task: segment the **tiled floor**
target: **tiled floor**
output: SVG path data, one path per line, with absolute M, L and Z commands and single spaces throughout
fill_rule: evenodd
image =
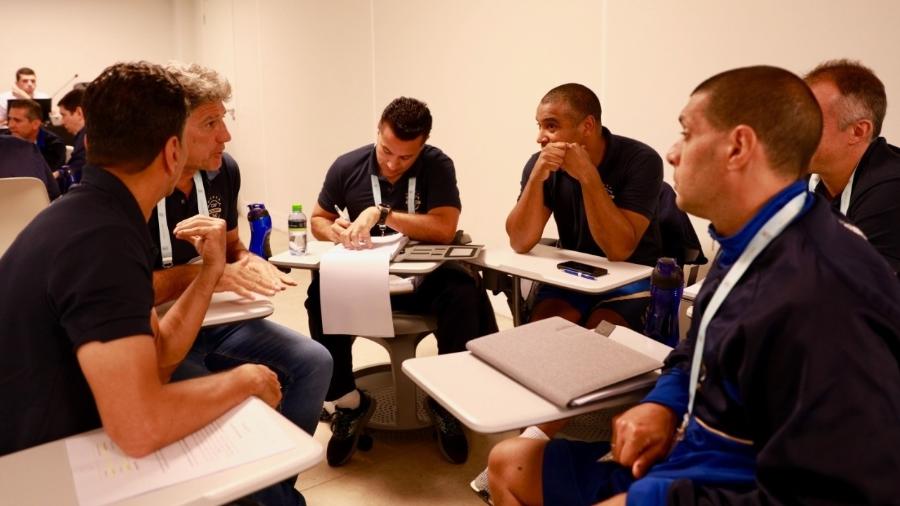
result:
M 302 492 L 310 505 L 421 505 L 469 505 L 476 506 L 484 504 L 468 487 L 469 481 L 483 469 L 489 449 L 497 442 L 505 438 L 514 436 L 516 432 L 488 436 L 469 432 L 470 454 L 468 461 L 462 465 L 452 465 L 441 457 L 430 430 L 396 433 L 374 432 L 374 446 L 370 452 L 357 452 L 348 464 L 339 468 L 331 468 L 325 462 L 301 474 L 297 486 Z M 270 319 L 308 335 L 308 325 L 304 302 L 310 277 L 308 271 L 294 271 L 290 274 L 299 284 L 274 298 L 275 312 Z M 375 363 L 386 363 L 388 359 L 385 351 L 374 342 L 358 338 L 354 346 L 354 366 L 358 368 Z M 418 356 L 436 355 L 436 342 L 431 335 L 419 345 Z M 286 234 L 275 230 L 272 235 L 272 252 L 278 252 L 286 250 Z M 320 422 L 315 438 L 325 445 L 331 434 L 328 425 Z M 498 316 L 498 322 L 502 328 L 511 327 L 511 320 Z M 241 220 L 241 232 L 247 244 L 245 221 Z

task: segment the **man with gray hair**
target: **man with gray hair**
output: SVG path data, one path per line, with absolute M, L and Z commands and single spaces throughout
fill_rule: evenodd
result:
M 833 60 L 822 63 L 805 76 L 823 111 L 824 125 L 821 141 L 810 163 L 810 189 L 830 201 L 833 209 L 839 211 L 864 233 L 868 240 L 884 257 L 895 272 L 900 271 L 900 204 L 900 148 L 891 145 L 880 135 L 887 104 L 884 85 L 870 69 L 855 61 L 847 60 Z
M 149 222 L 149 230 L 157 248 L 153 279 L 156 305 L 178 297 L 197 275 L 199 267 L 191 262 L 197 253 L 192 244 L 175 239 L 173 225 L 188 217 L 203 214 L 225 220 L 227 265 L 215 291 L 232 291 L 247 296 L 255 293 L 270 296 L 296 283 L 262 258 L 250 253 L 240 239 L 238 232 L 238 194 L 240 187 L 240 173 L 236 160 L 224 153 L 225 145 L 231 138 L 224 120 L 226 112 L 224 104 L 231 96 L 231 85 L 214 70 L 195 64 L 171 63 L 167 68 L 185 88 L 189 103 L 189 114 L 185 127 L 187 161 L 173 193 L 158 205 Z M 280 411 L 289 419 L 310 434 L 314 434 L 332 372 L 332 358 L 324 347 L 312 340 L 276 323 L 262 319 L 205 328 L 200 331 L 186 359 L 172 376 L 179 380 L 229 369 L 244 363 L 264 364 L 278 374 L 283 396 Z M 254 495 L 266 504 L 302 504 L 302 498 L 294 488 L 294 478 Z

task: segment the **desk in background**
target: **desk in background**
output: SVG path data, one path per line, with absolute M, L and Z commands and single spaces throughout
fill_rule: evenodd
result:
M 213 294 L 207 311 L 201 326 L 205 327 L 267 317 L 274 312 L 274 304 L 267 298 L 258 294 L 254 294 L 253 299 L 248 299 L 234 292 L 222 292 Z M 175 301 L 169 301 L 156 307 L 159 319 L 174 305 Z
M 287 250 L 269 258 L 270 262 L 279 267 L 296 268 L 310 270 L 318 270 L 319 266 L 320 256 L 336 245 L 328 241 L 309 241 L 307 247 L 306 255 L 293 255 Z M 420 275 L 432 272 L 439 266 L 441 262 L 392 262 L 389 269 L 390 274 L 407 275 Z
M 481 255 L 470 262 L 481 267 L 510 275 L 513 279 L 513 318 L 515 326 L 521 324 L 522 298 L 519 277 L 587 294 L 600 294 L 642 279 L 648 278 L 652 272 L 652 267 L 625 262 L 612 262 L 603 257 L 537 244 L 529 253 L 520 254 L 507 247 L 485 247 Z M 568 274 L 558 269 L 556 264 L 571 260 L 598 266 L 607 269 L 607 274 L 594 280 L 585 279 Z

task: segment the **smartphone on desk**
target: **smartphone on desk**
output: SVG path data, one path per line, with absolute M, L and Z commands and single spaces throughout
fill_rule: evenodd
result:
M 558 264 L 557 268 L 567 273 L 587 279 L 595 279 L 607 274 L 607 270 L 604 268 L 575 261 L 566 261 Z

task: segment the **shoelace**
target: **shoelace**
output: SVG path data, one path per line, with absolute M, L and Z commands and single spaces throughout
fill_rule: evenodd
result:
M 362 411 L 358 414 L 354 413 L 355 410 L 345 410 L 338 408 L 332 416 L 331 425 L 331 429 L 334 437 L 341 438 L 345 438 L 349 437 L 356 423 L 362 416 Z
M 433 410 L 436 415 L 436 420 L 439 430 L 443 433 L 449 435 L 457 435 L 462 433 L 458 420 L 449 413 L 444 411 L 443 409 L 438 408 Z

